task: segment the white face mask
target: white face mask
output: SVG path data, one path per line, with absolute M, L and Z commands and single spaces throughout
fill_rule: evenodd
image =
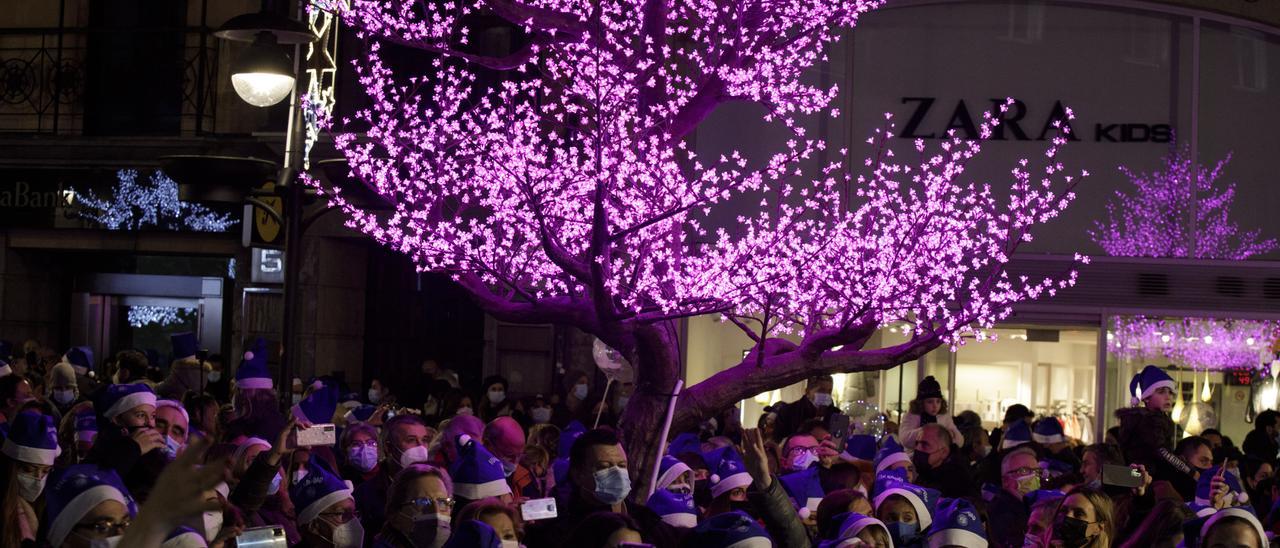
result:
M 456 415 L 464 415 L 468 416 L 473 415 L 472 407 L 461 407 L 457 409 Z
M 500 403 L 505 400 L 505 391 L 489 391 L 487 394 L 490 403 L 496 405 Z
M 814 399 L 814 405 L 818 407 L 822 407 L 831 405 L 833 403 L 833 399 L 830 393 L 816 392 Z
M 378 389 L 370 388 L 368 391 L 368 398 L 371 404 L 378 404 L 381 399 L 381 393 Z
M 203 535 L 207 542 L 211 542 L 216 538 L 222 527 L 223 520 L 223 516 L 221 512 L 204 512 L 202 516 Z
M 29 503 L 34 502 L 42 493 L 49 475 L 37 478 L 36 476 L 23 473 L 18 473 L 17 477 L 19 489 L 19 493 L 23 500 Z
M 89 544 L 90 548 L 115 548 L 120 542 L 123 535 L 118 535 L 116 536 L 110 537 L 103 539 L 91 539 Z
M 75 389 L 53 389 L 51 395 L 52 399 L 59 405 L 65 406 L 74 401 L 77 397 Z
M 673 493 L 679 494 L 690 495 L 693 493 L 693 487 L 686 483 L 674 483 L 667 486 L 667 490 Z
M 415 546 L 422 548 L 440 548 L 447 542 L 451 535 L 451 515 L 442 513 L 435 513 L 431 514 L 420 514 L 413 517 L 413 528 L 409 535 Z
M 362 548 L 364 537 L 364 529 L 359 519 L 353 519 L 346 523 L 334 527 L 332 535 L 332 541 L 335 548 Z
M 208 381 L 215 383 L 220 381 L 222 375 L 221 371 L 210 371 L 207 376 Z
M 792 459 L 792 469 L 798 471 L 808 469 L 811 465 L 820 459 L 814 451 L 803 451 Z
M 426 446 L 418 445 L 404 451 L 401 455 L 399 462 L 402 468 L 406 468 L 414 464 L 426 462 L 429 460 L 428 450 Z
M 531 415 L 534 422 L 541 424 L 549 422 L 552 414 L 551 408 L 545 407 L 531 409 Z
M 588 396 L 589 388 L 587 384 L 576 384 L 573 390 L 573 394 L 578 400 L 583 400 Z

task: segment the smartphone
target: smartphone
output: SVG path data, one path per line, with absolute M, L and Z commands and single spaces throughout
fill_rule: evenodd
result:
M 1102 472 L 1102 481 L 1104 485 L 1110 485 L 1128 488 L 1134 488 L 1142 486 L 1142 475 L 1140 471 L 1126 466 L 1104 464 Z
M 234 538 L 234 545 L 239 548 L 251 547 L 254 548 L 287 548 L 287 541 L 284 530 L 281 526 L 268 526 L 245 529 L 241 534 Z
M 837 446 L 836 451 L 843 451 L 845 448 L 846 439 L 849 433 L 850 419 L 848 415 L 841 413 L 834 413 L 828 419 L 827 424 L 827 428 Z
M 521 504 L 521 513 L 523 521 L 532 521 L 555 518 L 558 516 L 555 498 L 530 499 Z
M 305 428 L 297 428 L 291 436 L 290 447 L 307 447 L 329 445 L 334 445 L 336 442 L 336 428 L 334 424 L 320 424 Z

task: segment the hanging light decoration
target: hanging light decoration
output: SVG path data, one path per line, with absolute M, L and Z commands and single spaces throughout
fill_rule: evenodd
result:
M 1181 372 L 1176 370 L 1175 371 L 1175 380 L 1177 388 L 1175 390 L 1175 394 L 1176 398 L 1174 407 L 1172 413 L 1171 418 L 1174 423 L 1180 423 L 1185 410 L 1185 406 L 1182 394 L 1182 385 Z M 1194 384 L 1194 375 L 1193 377 L 1193 386 Z
M 1208 369 L 1206 367 L 1204 381 L 1202 390 L 1200 397 L 1201 402 L 1207 403 L 1211 402 L 1212 396 L 1212 386 L 1210 381 Z

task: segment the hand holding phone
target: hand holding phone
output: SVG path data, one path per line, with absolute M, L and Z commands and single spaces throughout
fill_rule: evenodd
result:
M 1104 464 L 1102 472 L 1102 481 L 1104 485 L 1110 485 L 1128 488 L 1137 488 L 1143 486 L 1143 478 L 1140 470 L 1128 466 Z

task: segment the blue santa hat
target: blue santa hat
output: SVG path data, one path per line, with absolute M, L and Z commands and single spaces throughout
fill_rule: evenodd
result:
M 927 548 L 942 548 L 948 546 L 962 546 L 968 548 L 986 548 L 988 544 L 983 524 L 974 507 L 969 501 L 958 498 L 942 498 L 938 503 L 934 520 L 927 537 Z
M 289 490 L 289 495 L 293 502 L 297 513 L 297 522 L 300 527 L 315 519 L 326 509 L 335 504 L 352 497 L 352 489 L 313 457 L 307 465 L 308 472 L 303 478 L 292 485 Z
M 73 347 L 64 354 L 63 360 L 70 364 L 76 373 L 82 375 L 87 375 L 93 366 L 92 350 L 85 346 Z
M 747 487 L 752 483 L 752 479 L 737 451 L 731 446 L 724 446 L 703 454 L 704 459 L 711 473 L 709 478 L 713 498 L 726 494 L 734 489 Z
M 808 503 L 810 499 L 821 499 L 826 496 L 818 474 L 818 467 L 810 467 L 808 469 L 781 476 L 779 480 L 797 508 L 801 519 L 808 519 L 811 513 Z
M 556 485 L 568 485 L 569 456 L 573 444 L 586 430 L 580 421 L 572 420 L 561 433 L 558 440 L 557 451 L 557 457 L 552 463 L 552 470 Z
M 201 533 L 190 527 L 184 526 L 180 526 L 169 534 L 161 545 L 161 548 L 206 548 L 208 545 L 205 539 Z
M 54 472 L 50 487 L 46 491 L 46 516 L 48 520 L 47 539 L 52 546 L 61 546 L 76 524 L 95 507 L 105 501 L 113 500 L 125 506 L 131 518 L 137 515 L 137 507 L 121 479 L 114 470 L 90 464 L 77 464 L 59 472 Z
M 854 434 L 846 438 L 845 447 L 844 451 L 839 455 L 845 460 L 856 460 L 869 462 L 874 461 L 877 450 L 877 441 L 874 436 L 866 434 Z
M 493 528 L 484 522 L 475 519 L 462 522 L 453 530 L 443 548 L 501 548 L 501 539 Z
M 98 429 L 96 416 L 91 409 L 87 409 L 76 414 L 74 426 L 76 441 L 93 442 L 98 433 Z
M 1168 388 L 1176 391 L 1176 386 L 1174 380 L 1160 368 L 1154 365 L 1147 365 L 1136 375 L 1131 380 L 1129 391 L 1132 406 L 1137 406 L 1145 399 L 1151 396 L 1160 388 Z
M 467 435 L 459 435 L 456 441 L 459 457 L 449 465 L 449 473 L 453 481 L 455 495 L 471 500 L 477 500 L 488 497 L 497 497 L 511 492 L 500 461 L 485 448 Z
M 0 451 L 11 458 L 26 463 L 42 465 L 53 465 L 61 450 L 58 444 L 57 431 L 53 417 L 29 411 L 18 413 L 10 422 L 8 434 Z
M 875 471 L 877 475 L 894 465 L 900 463 L 910 463 L 910 458 L 903 447 L 892 437 L 887 437 L 884 441 L 884 445 L 877 454 L 874 461 Z
M 157 399 L 155 394 L 147 384 L 136 383 L 138 384 L 112 385 L 108 386 L 97 398 L 94 404 L 95 409 L 102 409 L 104 417 L 109 420 L 136 407 L 143 405 L 155 406 Z
M 259 336 L 251 350 L 244 352 L 243 360 L 237 369 L 235 378 L 237 387 L 245 389 L 270 389 L 274 388 L 273 380 L 267 366 L 267 353 L 265 341 Z
M 700 453 L 701 447 L 701 443 L 697 435 L 693 433 L 686 432 L 678 435 L 670 442 L 667 449 L 667 453 L 674 456 L 678 456 L 685 453 Z
M 832 520 L 839 522 L 836 538 L 829 542 L 821 543 L 822 547 L 836 548 L 852 544 L 857 535 L 869 527 L 875 527 L 881 529 L 885 533 L 886 537 L 891 538 L 887 526 L 877 518 L 854 512 L 845 512 L 833 516 Z
M 922 530 L 927 529 L 932 523 L 932 512 L 939 493 L 934 490 L 909 483 L 896 475 L 888 474 L 882 474 L 877 477 L 874 486 L 875 495 L 872 502 L 877 512 L 888 498 L 895 495 L 902 497 L 910 503 L 915 511 Z
M 659 515 L 663 522 L 678 528 L 692 528 L 698 525 L 698 513 L 697 508 L 691 495 L 671 492 L 664 489 L 657 489 L 648 500 L 646 506 Z
M 1198 544 L 1200 539 L 1205 538 L 1213 526 L 1224 519 L 1233 517 L 1243 519 L 1252 526 L 1265 547 L 1269 543 L 1266 531 L 1255 514 L 1251 505 L 1227 507 L 1213 512 L 1202 518 L 1203 522 L 1198 529 L 1198 537 L 1194 539 L 1187 539 L 1184 545 L 1191 546 Z
M 1219 472 L 1221 464 L 1200 472 L 1192 508 L 1198 515 L 1203 508 L 1197 509 L 1196 507 L 1211 506 L 1212 486 L 1212 480 Z M 1229 506 L 1247 503 L 1250 499 L 1235 474 L 1228 471 L 1223 474 L 1223 479 L 1228 487 L 1228 492 L 1225 496 Z
M 1031 433 L 1030 429 L 1025 421 L 1017 421 L 1011 425 L 1005 433 L 1001 441 L 1001 449 L 1007 450 L 1031 442 Z
M 291 409 L 292 415 L 301 421 L 313 424 L 319 424 L 330 423 L 336 411 L 339 394 L 338 386 L 331 384 L 322 384 L 319 388 L 315 389 Z
M 367 422 L 376 410 L 377 406 L 365 404 L 366 405 L 361 405 L 350 410 L 344 415 L 347 422 Z
M 686 538 L 686 545 L 704 548 L 773 548 L 773 542 L 763 528 L 751 517 L 740 511 L 733 511 L 712 516 L 690 531 Z
M 664 455 L 661 460 L 658 479 L 655 488 L 659 490 L 664 490 L 671 485 L 683 474 L 691 471 L 691 468 L 685 463 L 670 455 Z
M 196 334 L 192 332 L 183 332 L 170 335 L 173 360 L 181 360 L 195 357 L 199 350 L 199 345 L 197 339 Z
M 1032 439 L 1039 444 L 1043 444 L 1062 443 L 1067 441 L 1060 421 L 1057 417 L 1049 416 L 1043 418 L 1036 422 L 1032 435 Z

